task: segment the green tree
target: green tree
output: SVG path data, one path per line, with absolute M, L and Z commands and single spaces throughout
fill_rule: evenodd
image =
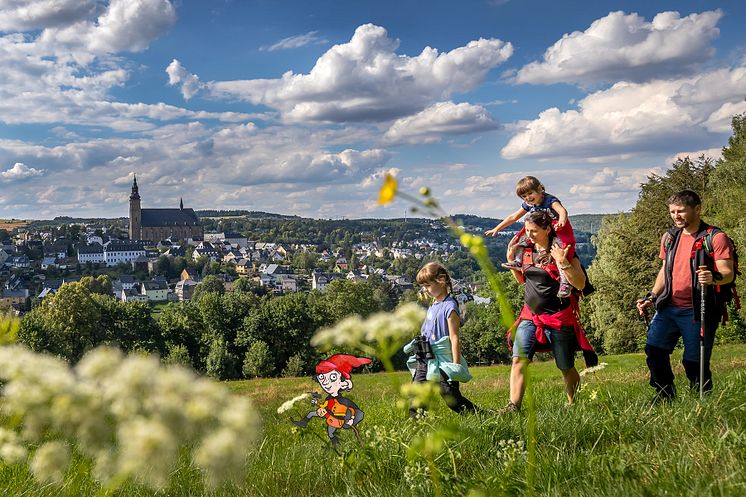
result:
M 237 365 L 238 361 L 236 357 L 228 351 L 228 347 L 224 339 L 217 337 L 210 345 L 209 352 L 205 361 L 205 367 L 207 375 L 216 379 L 223 380 L 236 378 L 237 372 Z
M 195 288 L 192 299 L 195 301 L 199 300 L 200 296 L 206 293 L 217 293 L 221 295 L 225 293 L 225 288 L 223 282 L 217 277 L 213 275 L 207 275 Z
M 265 342 L 259 340 L 252 343 L 245 355 L 242 370 L 243 374 L 246 378 L 265 377 L 270 376 L 274 370 L 274 360 L 268 346 Z

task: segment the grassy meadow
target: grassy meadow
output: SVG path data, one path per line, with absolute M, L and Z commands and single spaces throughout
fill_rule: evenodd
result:
M 534 495 L 539 496 L 745 496 L 746 492 L 746 345 L 717 346 L 713 359 L 715 391 L 702 402 L 688 395 L 680 362 L 681 352 L 674 353 L 680 398 L 671 405 L 651 406 L 644 354 L 601 357 L 609 366 L 584 378 L 575 406 L 566 407 L 561 378 L 552 361 L 533 364 L 530 371 L 536 408 L 534 418 L 525 411 L 519 414 L 456 416 L 439 400 L 423 420 L 409 421 L 397 403 L 396 383 L 408 382 L 408 374 L 353 374 L 354 390 L 348 394 L 365 412 L 365 420 L 359 425 L 361 441 L 349 430 L 342 431 L 337 449 L 332 449 L 321 421 L 315 418 L 304 431 L 291 424 L 288 417 L 299 418 L 311 408 L 302 401 L 283 415 L 276 410 L 285 401 L 304 392 L 321 390 L 308 378 L 263 379 L 228 383 L 234 393 L 251 397 L 261 411 L 265 434 L 258 446 L 250 448 L 245 482 L 213 491 L 204 490 L 197 470 L 184 465 L 172 475 L 170 489 L 156 493 L 130 482 L 112 491 L 101 489 L 89 476 L 88 462 L 77 458 L 62 485 L 36 484 L 25 466 L 0 467 L 0 496 L 154 495 L 177 496 L 213 495 L 228 496 L 462 496 Z M 464 395 L 483 408 L 499 408 L 507 402 L 508 366 L 473 368 L 474 379 L 461 387 Z M 536 451 L 527 451 L 531 421 L 535 421 Z

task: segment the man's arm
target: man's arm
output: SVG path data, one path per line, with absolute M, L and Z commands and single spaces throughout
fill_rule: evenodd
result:
M 508 216 L 494 228 L 489 230 L 484 231 L 485 235 L 493 236 L 506 227 L 511 225 L 518 221 L 528 212 L 521 207 L 521 208 Z
M 708 270 L 698 270 L 698 279 L 701 284 L 706 285 L 724 285 L 732 282 L 735 276 L 734 265 L 733 259 L 722 259 L 715 261 L 716 268 L 719 275 L 713 274 L 713 272 Z
M 640 314 L 643 315 L 646 309 L 655 305 L 655 300 L 663 291 L 665 287 L 665 261 L 656 277 L 656 279 L 649 296 L 653 298 L 645 298 L 637 301 L 636 306 Z

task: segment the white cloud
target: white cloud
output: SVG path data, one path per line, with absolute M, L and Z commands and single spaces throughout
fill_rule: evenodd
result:
M 488 111 L 483 107 L 466 103 L 456 104 L 450 101 L 437 103 L 412 116 L 402 118 L 394 122 L 384 136 L 385 140 L 394 143 L 434 143 L 446 136 L 458 135 L 490 130 L 498 128 L 499 124 L 493 120 Z
M 24 31 L 62 25 L 68 25 L 92 15 L 95 11 L 96 4 L 95 0 L 0 0 L 0 31 Z
M 176 22 L 176 12 L 169 0 L 110 0 L 105 10 L 98 18 L 76 22 L 59 28 L 53 27 L 45 29 L 39 37 L 39 42 L 50 48 L 54 48 L 57 53 L 62 53 L 66 50 L 81 51 L 97 54 L 105 54 L 129 51 L 134 52 L 142 51 L 156 38 Z
M 722 69 L 680 80 L 658 80 L 645 83 L 620 82 L 608 89 L 590 94 L 577 103 L 579 110 L 560 111 L 557 107 L 544 110 L 535 120 L 522 123 L 522 129 L 506 144 L 501 153 L 504 158 L 511 159 L 522 158 L 588 160 L 618 155 L 634 156 L 659 151 L 670 153 L 670 148 L 678 142 L 704 146 L 722 141 L 722 136 L 711 136 L 708 132 L 724 133 L 728 131 L 724 123 L 729 122 L 732 114 L 726 115 L 724 111 L 737 111 L 746 107 L 741 103 L 746 85 L 746 66 L 732 69 Z
M 280 50 L 294 49 L 309 45 L 319 45 L 328 43 L 328 40 L 318 36 L 318 31 L 312 31 L 304 34 L 288 37 L 283 39 L 278 42 L 267 47 L 260 47 L 260 51 L 268 51 L 270 52 Z
M 212 98 L 237 98 L 279 110 L 286 120 L 343 122 L 348 121 L 385 121 L 418 112 L 435 102 L 456 92 L 465 92 L 473 89 L 483 82 L 488 72 L 509 58 L 513 49 L 511 44 L 495 39 L 480 39 L 446 53 L 427 47 L 416 57 L 397 54 L 398 40 L 391 39 L 384 28 L 367 23 L 357 28 L 351 40 L 347 43 L 336 45 L 321 56 L 308 74 L 295 74 L 290 70 L 279 79 L 263 79 L 232 81 L 213 81 L 204 84 L 205 90 Z M 182 84 L 190 79 L 184 73 L 178 79 Z
M 717 148 L 712 148 L 693 151 L 679 152 L 665 159 L 664 164 L 666 168 L 670 167 L 674 163 L 680 159 L 683 159 L 687 157 L 691 160 L 694 161 L 703 155 L 714 160 L 718 160 L 722 158 L 722 147 Z
M 630 195 L 639 193 L 640 184 L 644 183 L 651 174 L 659 174 L 663 173 L 663 168 L 644 168 L 624 169 L 604 167 L 591 175 L 584 175 L 585 178 L 591 177 L 582 183 L 573 184 L 569 189 L 569 193 L 578 200 L 591 200 L 601 198 L 609 199 L 620 198 L 629 198 Z
M 547 49 L 541 62 L 532 62 L 518 71 L 514 81 L 519 83 L 548 84 L 562 82 L 586 85 L 600 82 L 631 81 L 642 81 L 690 73 L 693 67 L 709 59 L 715 53 L 711 42 L 720 35 L 716 25 L 724 13 L 718 10 L 691 15 L 681 18 L 679 12 L 664 12 L 657 14 L 650 23 L 637 14 L 626 14 L 620 11 L 611 13 L 605 17 L 594 21 L 586 31 L 566 34 L 552 46 Z
M 172 86 L 180 86 L 183 97 L 187 100 L 191 99 L 194 95 L 200 91 L 204 85 L 199 80 L 197 76 L 188 72 L 181 64 L 178 60 L 174 59 L 166 69 L 166 71 L 169 77 L 168 84 Z
M 0 178 L 2 178 L 3 182 L 10 182 L 43 175 L 44 169 L 36 169 L 32 167 L 29 167 L 22 163 L 15 163 L 13 167 L 5 171 L 0 172 Z

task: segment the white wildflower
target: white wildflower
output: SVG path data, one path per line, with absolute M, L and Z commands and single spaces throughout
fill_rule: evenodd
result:
M 595 366 L 588 368 L 586 368 L 579 372 L 580 377 L 581 376 L 585 376 L 587 374 L 591 374 L 596 372 L 605 368 L 608 364 L 604 362 L 602 362 Z
M 305 400 L 310 398 L 310 393 L 306 393 L 295 397 L 283 403 L 277 410 L 277 414 L 282 414 L 288 411 L 293 408 L 293 407 L 297 402 Z
M 78 375 L 83 378 L 101 380 L 114 373 L 122 361 L 124 356 L 120 350 L 112 347 L 99 347 L 84 356 L 75 368 Z
M 16 432 L 0 427 L 0 460 L 7 465 L 12 465 L 24 461 L 27 456 L 27 450 L 23 445 Z
M 40 446 L 36 451 L 30 463 L 30 470 L 39 481 L 51 483 L 58 483 L 63 481 L 70 464 L 70 449 L 68 445 L 61 441 L 51 441 Z
M 439 396 L 440 392 L 439 385 L 435 382 L 428 381 L 426 382 L 405 384 L 400 387 L 400 397 L 408 402 L 409 405 L 415 408 L 425 408 L 428 406 Z
M 120 455 L 119 456 L 119 471 L 127 475 L 133 475 L 153 488 L 160 489 L 167 485 L 170 471 L 178 458 L 178 444 L 172 432 L 159 421 L 137 417 L 121 425 L 118 434 Z
M 236 435 L 232 429 L 221 429 L 205 438 L 194 454 L 194 462 L 206 472 L 206 482 L 209 488 L 215 488 L 223 482 L 230 481 L 237 481 L 244 471 L 246 453 L 243 447 L 236 443 Z

